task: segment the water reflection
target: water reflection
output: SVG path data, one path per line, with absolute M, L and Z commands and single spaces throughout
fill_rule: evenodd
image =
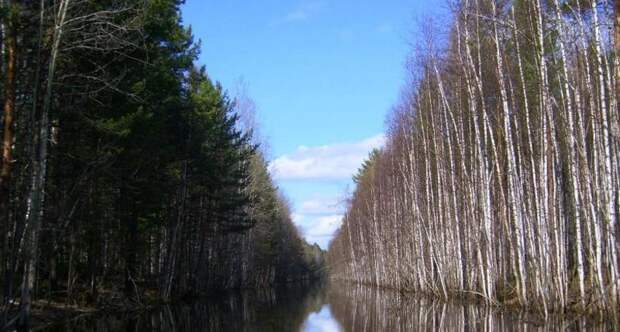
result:
M 346 331 L 480 331 L 609 331 L 620 329 L 617 323 L 610 320 L 566 319 L 559 317 L 552 317 L 545 321 L 533 314 L 505 312 L 490 307 L 449 303 L 403 295 L 397 292 L 361 286 L 342 286 L 336 287 L 330 287 L 328 298 L 333 316 L 339 321 Z
M 44 330 L 53 332 L 136 331 L 233 331 L 237 332 L 252 331 L 307 331 L 311 332 L 364 331 L 534 331 L 580 330 L 605 331 L 617 330 L 619 326 L 610 321 L 552 318 L 545 322 L 533 315 L 504 312 L 481 306 L 452 304 L 404 296 L 397 292 L 353 285 L 333 284 L 328 287 L 323 285 L 304 285 L 260 292 L 244 292 L 232 293 L 213 299 L 186 305 L 167 306 L 146 314 L 123 316 L 111 316 L 87 319 L 61 324 Z
M 333 317 L 330 305 L 324 305 L 318 313 L 311 313 L 306 320 L 300 330 L 306 332 L 333 332 L 343 331 L 343 330 L 338 321 Z
M 253 291 L 241 292 L 231 292 L 211 299 L 188 304 L 162 307 L 149 313 L 133 315 L 115 315 L 93 318 L 86 318 L 76 321 L 68 322 L 45 328 L 44 331 L 55 332 L 75 332 L 150 331 L 173 332 L 198 331 L 232 331 L 236 332 L 255 331 L 298 331 L 308 316 L 313 313 L 321 313 L 321 309 L 326 300 L 325 286 L 308 284 L 287 287 L 258 292 Z

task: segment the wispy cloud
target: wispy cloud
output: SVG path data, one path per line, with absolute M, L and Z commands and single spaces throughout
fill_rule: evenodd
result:
M 306 235 L 315 237 L 330 236 L 339 228 L 342 222 L 342 215 L 331 215 L 315 219 L 311 226 L 304 230 Z
M 339 214 L 337 215 L 331 215 L 315 218 L 309 218 L 304 215 L 297 214 L 293 216 L 295 224 L 297 224 L 302 234 L 308 243 L 317 243 L 322 249 L 327 249 L 329 243 L 333 237 L 335 232 L 338 230 L 342 223 L 343 216 Z
M 271 25 L 274 26 L 290 23 L 306 21 L 315 15 L 322 9 L 324 5 L 323 1 L 303 1 L 296 7 L 281 17 L 272 22 Z
M 384 144 L 385 140 L 384 135 L 378 135 L 358 142 L 348 143 L 338 143 L 327 145 L 311 147 L 303 146 L 298 147 L 294 153 L 288 155 L 284 155 L 274 160 L 270 165 L 270 170 L 274 177 L 281 180 L 339 180 L 350 179 L 355 173 L 372 149 L 380 147 Z
M 340 227 L 343 214 L 344 214 L 344 206 L 339 198 L 331 197 L 322 197 L 319 196 L 303 201 L 295 210 L 292 216 L 294 222 L 297 226 L 301 233 L 308 243 L 317 243 L 322 248 L 326 249 L 331 241 L 336 230 Z
M 336 198 L 315 198 L 309 200 L 303 201 L 299 209 L 299 213 L 303 215 L 330 215 L 342 213 L 344 209 L 343 205 L 340 199 Z
M 273 161 L 269 167 L 272 174 L 277 180 L 292 181 L 329 181 L 338 184 L 342 184 L 341 180 L 350 180 L 367 157 L 369 152 L 384 145 L 385 137 L 381 134 L 356 142 L 343 142 L 319 146 L 299 146 L 293 153 L 281 156 Z M 335 233 L 341 224 L 345 208 L 341 198 L 334 194 L 330 195 L 317 193 L 296 204 L 293 216 L 293 220 L 308 243 L 317 243 L 323 250 L 327 248 Z

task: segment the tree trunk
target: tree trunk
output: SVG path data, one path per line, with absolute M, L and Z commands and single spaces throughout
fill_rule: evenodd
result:
M 61 0 L 59 4 L 54 32 L 53 41 L 46 85 L 46 92 L 41 116 L 38 139 L 34 145 L 39 147 L 32 161 L 33 170 L 26 214 L 26 229 L 24 237 L 24 270 L 22 282 L 20 326 L 28 326 L 31 308 L 32 292 L 34 288 L 37 262 L 38 235 L 44 215 L 45 184 L 47 169 L 47 152 L 49 133 L 49 115 L 51 104 L 53 83 L 57 60 L 59 53 L 61 40 L 63 36 L 63 28 L 70 0 Z
M 137 262 L 138 238 L 138 230 L 137 217 L 132 212 L 136 210 L 133 205 L 134 199 L 130 193 L 129 180 L 123 179 L 121 185 L 119 198 L 120 214 L 120 220 L 121 224 L 124 229 L 124 276 L 124 293 L 128 298 L 132 298 L 138 295 L 136 287 Z
M 17 49 L 16 42 L 15 19 L 12 14 L 8 16 L 7 23 L 2 25 L 3 48 L 2 51 L 3 60 L 6 52 L 6 64 L 2 65 L 5 71 L 3 120 L 4 122 L 2 148 L 2 162 L 0 172 L 0 233 L 1 239 L 0 268 L 0 272 L 3 277 L 2 293 L 3 305 L 8 303 L 10 290 L 9 279 L 13 277 L 8 265 L 10 217 L 9 211 L 10 193 L 10 185 L 12 169 L 13 157 L 14 125 L 15 117 L 15 85 Z M 6 318 L 6 311 L 2 316 L 3 318 L 0 324 L 5 325 L 7 316 Z M 0 6 L 0 8 L 8 7 L 11 3 L 9 2 Z
M 15 32 L 16 19 L 15 14 L 9 14 L 5 28 L 5 37 L 4 41 L 6 54 L 6 67 L 4 89 L 4 95 L 3 117 L 4 121 L 2 147 L 2 165 L 0 171 L 0 214 L 0 218 L 4 227 L 8 226 L 8 209 L 13 158 L 14 131 L 15 113 L 15 103 L 16 95 L 15 80 L 17 68 L 17 59 L 16 30 Z M 10 8 L 12 2 L 9 1 L 6 6 Z

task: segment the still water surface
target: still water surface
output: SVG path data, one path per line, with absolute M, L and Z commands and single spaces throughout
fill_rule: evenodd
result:
M 450 304 L 405 296 L 389 291 L 360 286 L 332 284 L 328 285 L 306 285 L 259 292 L 230 293 L 215 299 L 188 304 L 162 307 L 149 313 L 137 315 L 88 318 L 56 325 L 43 330 L 52 332 L 170 331 L 174 332 L 197 331 L 232 331 L 236 332 L 255 331 L 309 331 L 313 332 L 350 331 L 553 331 L 614 331 L 620 327 L 610 321 L 552 318 L 545 323 L 533 315 L 503 312 L 482 306 Z

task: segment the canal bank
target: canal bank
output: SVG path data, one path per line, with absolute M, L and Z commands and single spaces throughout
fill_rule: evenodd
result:
M 597 319 L 582 317 L 550 316 L 546 321 L 534 314 L 475 304 L 449 303 L 388 290 L 359 285 L 326 282 L 282 287 L 257 291 L 238 291 L 223 293 L 216 297 L 171 305 L 161 305 L 144 312 L 109 313 L 83 317 L 48 326 L 39 330 L 48 332 L 133 331 L 306 331 L 314 332 L 356 331 L 493 331 L 498 330 L 521 331 L 547 331 L 570 330 L 609 331 L 620 328 L 617 322 L 607 319 Z

